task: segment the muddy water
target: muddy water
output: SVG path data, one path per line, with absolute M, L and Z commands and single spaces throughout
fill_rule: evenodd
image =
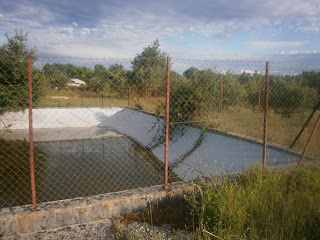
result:
M 164 167 L 162 162 L 149 152 L 138 144 L 127 137 L 122 136 L 114 138 L 103 138 L 83 140 L 73 140 L 42 142 L 35 142 L 35 160 L 36 190 L 38 202 L 42 202 L 88 196 L 105 193 L 161 184 L 164 182 Z M 31 203 L 29 155 L 29 142 L 20 140 L 12 141 L 6 141 L 0 138 L 0 207 L 5 207 L 29 204 Z M 172 173 L 170 175 L 172 181 L 177 177 Z

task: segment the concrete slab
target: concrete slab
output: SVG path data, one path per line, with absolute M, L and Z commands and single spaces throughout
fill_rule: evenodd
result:
M 177 131 L 169 142 L 169 146 L 168 159 L 169 163 L 173 163 L 175 162 L 190 151 L 200 136 L 200 132 L 201 132 L 199 128 L 192 127 L 190 126 L 185 126 L 182 131 Z M 151 150 L 153 151 L 151 152 L 159 159 L 160 159 L 163 163 L 165 158 L 164 154 L 165 152 L 165 148 L 164 144 L 162 144 Z
M 172 169 L 186 180 L 194 179 L 200 177 L 214 175 L 220 175 L 242 171 L 246 168 L 262 161 L 262 150 L 263 152 L 262 144 L 238 139 L 234 137 L 225 136 L 208 132 L 206 132 L 203 140 L 200 146 L 195 151 L 176 167 Z M 278 165 L 291 164 L 299 160 L 299 155 L 289 153 L 283 150 L 274 148 L 267 148 L 267 160 L 268 166 L 274 166 Z
M 77 140 L 88 139 L 103 138 L 107 138 L 111 137 L 113 138 L 122 137 L 124 136 L 115 132 L 111 128 L 91 127 L 77 127 L 75 128 L 46 128 L 34 129 L 33 133 L 33 137 L 34 141 L 39 141 L 43 142 L 52 141 Z M 7 140 L 24 140 L 29 141 L 29 130 L 25 129 L 13 129 L 9 130 L 2 131 L 0 129 L 0 138 Z

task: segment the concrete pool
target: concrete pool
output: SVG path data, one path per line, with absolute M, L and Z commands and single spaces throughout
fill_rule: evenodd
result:
M 163 184 L 164 144 L 158 139 L 161 139 L 163 119 L 152 114 L 128 108 L 46 108 L 33 110 L 35 147 L 41 160 L 36 161 L 36 175 L 38 198 L 40 202 L 83 196 L 88 196 L 103 193 L 154 185 Z M 245 136 L 209 129 L 204 132 L 197 125 L 182 125 L 183 130 L 175 133 L 171 136 L 169 144 L 169 166 L 171 171 L 172 181 L 180 179 L 190 180 L 205 176 L 218 175 L 242 171 L 257 162 L 261 163 L 262 153 L 262 143 Z M 25 143 L 28 138 L 28 116 L 27 112 L 5 113 L 0 116 L 0 139 L 7 142 L 20 141 Z M 279 146 L 270 146 L 267 152 L 267 166 L 273 166 L 294 163 L 299 160 L 299 154 Z M 29 204 L 30 194 L 27 194 Z

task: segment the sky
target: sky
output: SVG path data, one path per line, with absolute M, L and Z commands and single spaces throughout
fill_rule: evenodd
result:
M 6 41 L 4 33 L 12 35 L 14 28 L 21 28 L 24 32 L 28 32 L 28 42 L 31 47 L 36 46 L 39 56 L 62 56 L 88 58 L 133 58 L 142 51 L 144 47 L 152 43 L 155 39 L 159 39 L 161 50 L 173 57 L 192 59 L 240 58 L 255 59 L 281 59 L 285 61 L 312 63 L 320 64 L 320 0 L 192 0 L 159 0 L 155 1 L 137 0 L 92 0 L 88 1 L 78 0 L 45 0 L 41 1 L 31 0 L 0 0 L 0 45 Z

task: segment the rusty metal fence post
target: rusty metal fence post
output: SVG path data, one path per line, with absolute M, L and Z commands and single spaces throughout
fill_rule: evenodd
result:
M 147 112 L 148 102 L 148 87 L 146 84 L 145 89 L 145 109 Z
M 102 88 L 102 95 L 101 93 L 102 101 L 102 107 L 104 107 L 104 90 Z
M 293 148 L 293 147 L 299 138 L 300 137 L 307 126 L 315 113 L 317 110 L 318 109 L 320 108 L 320 100 L 317 105 L 315 107 L 310 115 L 306 121 L 298 134 L 292 143 L 289 148 Z
M 170 78 L 171 60 L 169 56 L 167 59 L 167 77 L 166 96 L 166 109 L 165 128 L 165 190 L 168 190 L 168 156 L 169 138 L 169 120 L 170 102 Z
M 81 87 L 80 91 L 81 103 L 81 107 L 83 107 L 83 90 Z
M 34 163 L 34 155 L 33 136 L 33 127 L 32 108 L 32 59 L 30 55 L 28 58 L 28 85 L 29 105 L 29 143 L 30 163 L 30 171 L 31 181 L 32 199 L 32 203 L 34 211 L 37 211 L 36 197 L 35 182 Z
M 130 85 L 128 88 L 128 95 L 127 93 L 128 101 L 128 107 L 130 107 Z
M 59 85 L 57 91 L 58 89 L 58 107 L 60 107 L 60 88 Z
M 259 86 L 258 101 L 258 110 L 257 125 L 257 139 L 259 139 L 259 127 L 260 117 L 260 113 L 261 97 L 261 91 L 262 79 L 262 75 L 260 72 Z
M 196 97 L 195 95 L 196 99 L 196 103 L 195 101 L 196 107 L 196 121 L 198 124 L 198 88 L 197 77 L 195 77 L 195 82 L 196 88 L 195 92 L 196 90 Z
M 220 126 L 220 130 L 224 129 L 223 128 L 223 74 L 221 77 L 221 115 Z
M 305 157 L 309 147 L 314 136 L 319 125 L 320 121 L 320 113 L 318 117 L 318 118 L 315 124 L 312 132 L 309 138 L 305 148 L 301 157 L 298 163 L 298 165 L 300 165 Z
M 264 127 L 263 144 L 263 167 L 266 168 L 266 160 L 267 142 L 267 129 L 268 111 L 268 103 L 269 85 L 269 62 L 267 62 L 266 65 L 266 69 L 265 86 L 265 101 L 264 118 Z

